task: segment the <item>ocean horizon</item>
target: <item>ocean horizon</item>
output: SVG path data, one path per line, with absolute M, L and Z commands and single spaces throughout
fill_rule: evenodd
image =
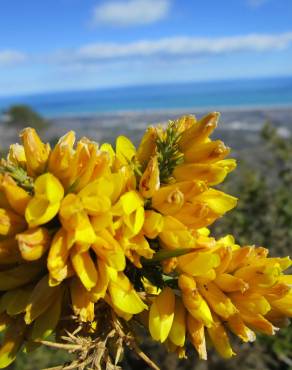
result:
M 44 116 L 50 118 L 76 116 L 89 116 L 93 115 L 135 111 L 155 111 L 187 109 L 197 108 L 196 110 L 209 108 L 216 109 L 240 109 L 262 107 L 260 108 L 292 107 L 292 77 L 244 79 L 232 80 L 197 82 L 149 85 L 83 90 L 59 92 L 51 92 L 20 96 L 0 97 L 0 111 L 4 112 L 9 106 L 16 104 L 27 104 Z

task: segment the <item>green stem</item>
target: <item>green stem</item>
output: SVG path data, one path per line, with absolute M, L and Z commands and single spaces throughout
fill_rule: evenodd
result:
M 142 265 L 150 265 L 155 264 L 162 261 L 170 258 L 177 257 L 193 252 L 195 250 L 192 248 L 179 248 L 181 249 L 169 250 L 160 250 L 153 255 L 152 259 L 147 259 L 143 258 L 142 261 Z

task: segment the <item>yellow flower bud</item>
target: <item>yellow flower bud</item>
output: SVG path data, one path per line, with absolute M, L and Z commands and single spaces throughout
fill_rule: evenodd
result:
M 196 350 L 198 354 L 200 359 L 205 360 L 207 360 L 207 354 L 205 336 L 204 328 L 204 324 L 200 321 L 196 320 L 192 315 L 188 314 L 187 317 L 187 327 L 190 340 L 192 344 Z
M 228 328 L 237 336 L 243 341 L 246 342 L 254 342 L 256 338 L 256 336 L 254 332 L 246 326 L 241 318 L 240 314 L 237 314 L 230 317 L 227 322 Z
M 212 314 L 208 305 L 201 295 L 197 289 L 195 279 L 191 276 L 184 274 L 179 275 L 178 284 L 182 292 L 182 299 L 185 306 L 189 313 L 197 320 L 202 323 L 207 327 L 212 326 L 213 322 Z
M 140 192 L 144 198 L 151 198 L 155 192 L 159 189 L 160 185 L 160 178 L 158 161 L 157 156 L 153 157 L 152 157 L 148 163 L 146 168 L 140 180 L 139 189 Z
M 225 178 L 230 171 L 228 167 L 226 167 L 218 162 L 213 164 L 195 163 L 184 163 L 177 166 L 174 170 L 173 174 L 177 181 L 188 181 L 193 180 L 200 181 L 204 181 L 211 186 L 216 185 L 224 181 Z
M 36 176 L 41 174 L 45 172 L 50 151 L 50 147 L 49 144 L 44 144 L 41 140 L 36 132 L 33 128 L 25 128 L 22 132 L 20 136 L 22 140 L 25 152 L 26 162 L 27 171 L 30 176 Z
M 193 115 L 186 115 L 181 117 L 177 120 L 177 124 L 176 124 L 178 132 L 182 133 L 184 132 L 191 127 L 196 124 L 197 120 L 195 116 Z
M 47 261 L 47 267 L 50 274 L 50 278 L 49 283 L 51 286 L 53 281 L 55 286 L 67 277 L 69 272 L 68 260 L 69 256 L 69 248 L 68 244 L 66 231 L 64 229 L 60 229 L 55 235 L 53 239 L 50 247 L 48 256 Z
M 172 289 L 168 287 L 165 287 L 158 296 L 155 297 L 153 302 L 150 308 L 149 317 L 149 330 L 152 338 L 158 341 L 163 342 L 166 340 L 170 332 L 173 323 L 175 307 L 175 296 Z
M 186 329 L 186 310 L 180 298 L 179 297 L 175 297 L 175 304 L 174 317 L 171 329 L 169 335 L 169 339 L 176 345 L 180 347 L 183 347 L 185 343 Z
M 213 163 L 220 160 L 224 159 L 230 152 L 230 148 L 226 147 L 221 140 L 215 140 L 217 141 L 212 141 L 198 144 L 193 146 L 184 153 L 184 161 L 187 163 Z
M 213 344 L 216 350 L 222 357 L 226 359 L 230 358 L 235 354 L 232 349 L 229 340 L 228 336 L 224 327 L 219 320 L 216 319 L 211 327 L 208 327 L 207 330 Z
M 156 129 L 153 127 L 149 127 L 145 132 L 138 147 L 136 156 L 138 160 L 144 169 L 150 158 L 154 155 L 156 147 L 157 133 Z
M 193 146 L 195 142 L 201 142 L 205 141 L 214 130 L 217 126 L 217 123 L 219 119 L 220 115 L 218 112 L 214 112 L 208 114 L 198 121 L 197 122 L 194 118 L 192 126 L 187 129 L 183 132 L 179 144 L 180 150 L 184 152 L 185 151 Z
M 17 144 L 14 144 L 10 145 L 9 150 L 8 157 L 7 155 L 7 160 L 11 163 L 15 165 L 17 165 L 24 168 L 26 167 L 26 158 L 24 148 L 23 146 L 16 143 Z
M 67 134 L 60 138 L 58 142 L 54 148 L 51 152 L 49 159 L 48 166 L 48 171 L 56 176 L 62 183 L 64 187 L 68 187 L 68 179 L 73 168 L 71 168 L 74 154 L 74 150 L 73 148 L 75 140 L 75 134 L 73 131 L 69 131 Z
M 77 191 L 79 191 L 85 187 L 89 183 L 104 175 L 108 174 L 110 166 L 110 156 L 105 152 L 98 150 L 97 144 L 91 142 L 88 146 L 89 154 L 89 160 L 85 164 L 85 168 L 81 171 L 76 179 L 76 185 L 74 189 Z
M 233 304 L 231 299 L 226 296 L 213 282 L 211 282 L 205 285 L 200 285 L 199 291 L 208 303 L 214 312 L 224 319 L 228 319 L 231 316 L 237 313 L 238 311 L 234 304 Z

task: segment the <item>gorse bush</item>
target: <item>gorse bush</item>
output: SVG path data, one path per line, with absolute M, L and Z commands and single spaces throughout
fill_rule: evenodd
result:
M 69 132 L 52 148 L 41 141 L 35 130 L 27 127 L 21 135 L 23 145 L 11 145 L 7 158 L 1 160 L 0 189 L 1 200 L 0 219 L 0 289 L 3 293 L 0 300 L 2 327 L 5 333 L 0 350 L 0 367 L 10 366 L 20 350 L 28 352 L 44 344 L 77 354 L 69 367 L 114 368 L 121 360 L 126 347 L 153 368 L 158 368 L 138 345 L 138 334 L 142 326 L 152 339 L 183 360 L 194 350 L 200 359 L 207 360 L 210 344 L 225 361 L 241 351 L 239 341 L 253 343 L 258 334 L 275 335 L 280 327 L 285 326 L 292 315 L 291 275 L 283 273 L 291 266 L 290 258 L 269 256 L 265 245 L 277 244 L 277 238 L 284 233 L 283 240 L 289 236 L 284 231 L 291 222 L 287 188 L 289 181 L 289 145 L 268 128 L 264 130 L 270 172 L 279 174 L 275 180 L 244 170 L 244 181 L 234 182 L 235 191 L 243 200 L 225 224 L 218 224 L 216 233 L 220 234 L 228 228 L 227 232 L 214 239 L 208 228 L 218 219 L 236 206 L 237 198 L 217 188 L 236 166 L 235 160 L 226 158 L 230 151 L 222 141 L 209 139 L 219 119 L 218 113 L 211 113 L 198 121 L 191 115 L 169 123 L 167 127 L 148 128 L 137 150 L 128 138 L 121 136 L 117 138 L 115 149 L 107 143 L 100 145 L 84 137 L 75 145 L 75 133 Z M 290 356 L 285 344 L 290 335 L 288 330 L 277 342 L 262 340 L 252 348 L 272 348 L 271 357 L 262 359 L 262 364 L 272 364 L 274 359 L 287 365 Z M 213 353 L 209 358 L 213 368 L 223 368 L 222 361 L 213 360 Z M 253 235 L 260 246 L 249 245 Z M 46 341 L 52 334 L 58 343 Z M 230 231 L 244 244 L 238 245 Z

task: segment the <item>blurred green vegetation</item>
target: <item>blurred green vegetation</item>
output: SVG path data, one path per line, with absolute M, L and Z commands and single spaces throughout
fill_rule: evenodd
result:
M 48 123 L 41 115 L 34 111 L 31 107 L 24 105 L 14 105 L 4 112 L 6 118 L 5 122 L 9 125 L 14 126 L 18 129 L 28 126 L 35 128 L 37 130 L 41 130 L 46 128 Z
M 292 138 L 283 138 L 278 134 L 277 129 L 270 124 L 265 124 L 261 132 L 261 147 L 257 149 L 263 154 L 256 158 L 257 151 L 246 156 L 244 151 L 238 154 L 241 163 L 238 170 L 234 172 L 232 179 L 222 186 L 223 190 L 236 195 L 239 199 L 237 208 L 214 225 L 213 231 L 218 237 L 227 234 L 233 234 L 240 245 L 257 245 L 267 247 L 270 251 L 270 255 L 285 256 L 291 254 L 292 227 Z M 250 351 L 245 352 L 243 357 L 239 352 L 239 357 L 242 361 L 235 367 L 239 370 L 251 368 L 245 365 L 248 358 L 254 355 L 254 350 L 258 351 L 257 365 L 254 369 L 259 370 L 266 368 L 270 370 L 292 370 L 292 327 L 281 329 L 274 337 L 259 336 L 255 347 L 251 346 Z M 245 161 L 245 157 L 250 157 L 249 162 Z M 226 369 L 223 365 L 220 369 Z
M 289 255 L 292 236 L 292 198 L 291 194 L 292 176 L 292 139 L 283 138 L 279 136 L 275 127 L 267 123 L 263 128 L 261 134 L 261 147 L 257 150 L 262 152 L 261 156 L 257 157 L 257 151 L 249 153 L 242 152 L 238 153 L 240 163 L 239 167 L 232 175 L 231 179 L 226 181 L 222 188 L 225 192 L 233 194 L 239 198 L 238 205 L 235 210 L 226 215 L 214 225 L 213 232 L 217 235 L 233 234 L 238 242 L 242 245 L 253 244 L 269 248 L 272 255 Z M 249 158 L 247 163 L 244 158 Z

